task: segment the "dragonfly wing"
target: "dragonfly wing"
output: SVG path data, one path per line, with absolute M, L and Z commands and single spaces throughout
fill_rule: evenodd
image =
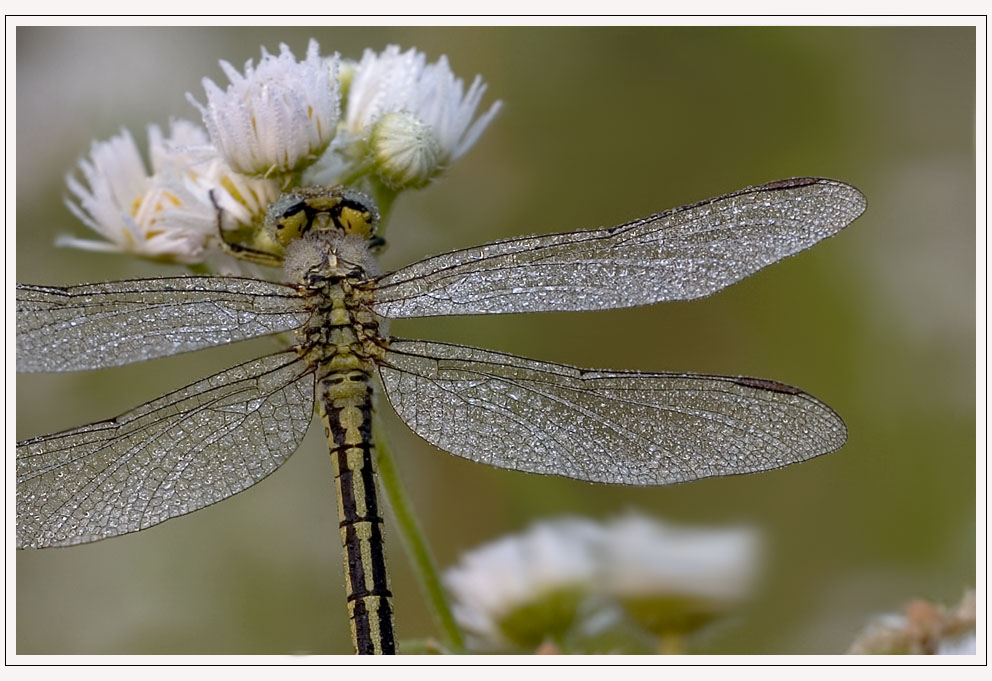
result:
M 394 340 L 379 367 L 389 401 L 408 427 L 435 446 L 460 456 L 497 467 L 615 484 L 656 485 L 773 469 L 836 450 L 847 440 L 843 419 L 826 405 L 798 389 L 769 380 L 701 375 L 590 371 L 462 346 L 430 342 Z
M 71 545 L 136 531 L 225 499 L 260 481 L 288 459 L 306 433 L 313 411 L 314 371 L 293 352 L 283 352 L 236 366 L 141 406 L 114 419 L 24 441 L 17 444 L 17 546 L 21 548 Z
M 620 308 L 674 300 L 687 300 L 710 295 L 784 258 L 797 253 L 838 232 L 865 211 L 866 199 L 857 189 L 840 181 L 799 177 L 750 188 L 610 228 L 507 240 L 431 257 L 378 279 L 374 308 L 379 315 L 392 318 Z
M 116 366 L 293 329 L 303 324 L 308 317 L 307 300 L 291 287 L 260 280 L 229 277 L 180 277 L 123 281 L 65 287 L 17 285 L 17 372 L 72 371 Z

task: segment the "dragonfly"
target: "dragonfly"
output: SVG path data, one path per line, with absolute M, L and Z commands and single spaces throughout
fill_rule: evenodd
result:
M 373 395 L 380 385 L 387 401 L 412 431 L 441 450 L 494 467 L 620 485 L 659 485 L 774 469 L 836 450 L 847 440 L 846 425 L 833 409 L 802 390 L 773 380 L 736 376 L 589 370 L 460 345 L 392 337 L 385 332 L 387 320 L 420 317 L 611 309 L 705 297 L 837 233 L 864 212 L 867 202 L 859 190 L 841 181 L 819 178 L 793 178 L 751 187 L 611 227 L 509 239 L 437 255 L 385 274 L 376 265 L 378 211 L 372 199 L 348 188 L 320 187 L 294 189 L 269 206 L 265 225 L 282 250 L 263 253 L 229 243 L 232 253 L 282 264 L 282 282 L 233 276 L 180 276 L 68 286 L 16 285 L 18 372 L 62 372 L 112 367 L 272 334 L 293 334 L 285 349 L 224 370 L 107 420 L 17 443 L 16 543 L 19 549 L 67 546 L 139 531 L 223 500 L 261 481 L 283 464 L 300 444 L 317 409 L 329 446 L 337 492 L 350 625 L 355 651 L 363 654 L 396 653 L 391 593 L 383 550 L 383 517 L 377 493 L 376 458 L 372 435 Z

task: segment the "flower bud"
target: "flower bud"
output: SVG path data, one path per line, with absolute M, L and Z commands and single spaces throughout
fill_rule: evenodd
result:
M 440 162 L 440 147 L 431 129 L 415 116 L 405 112 L 394 112 L 382 116 L 372 128 L 369 145 L 379 177 L 388 186 L 394 189 L 421 188 L 443 169 Z

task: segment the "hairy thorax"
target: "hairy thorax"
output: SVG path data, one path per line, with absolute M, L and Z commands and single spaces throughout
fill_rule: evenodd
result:
M 293 242 L 287 250 L 284 267 L 288 283 L 310 293 L 313 310 L 308 322 L 296 331 L 299 353 L 318 368 L 318 378 L 350 371 L 372 374 L 375 359 L 383 356 L 386 345 L 384 321 L 371 311 L 376 263 L 366 241 L 357 235 L 323 232 Z

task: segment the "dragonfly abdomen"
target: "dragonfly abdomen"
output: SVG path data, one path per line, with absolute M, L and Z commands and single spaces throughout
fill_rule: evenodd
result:
M 356 650 L 359 654 L 395 654 L 391 593 L 385 563 L 382 532 L 383 521 L 377 499 L 375 459 L 371 433 L 372 421 L 372 389 L 370 373 L 361 369 L 330 373 L 319 381 L 317 405 L 328 440 L 338 495 L 338 505 L 350 619 Z

